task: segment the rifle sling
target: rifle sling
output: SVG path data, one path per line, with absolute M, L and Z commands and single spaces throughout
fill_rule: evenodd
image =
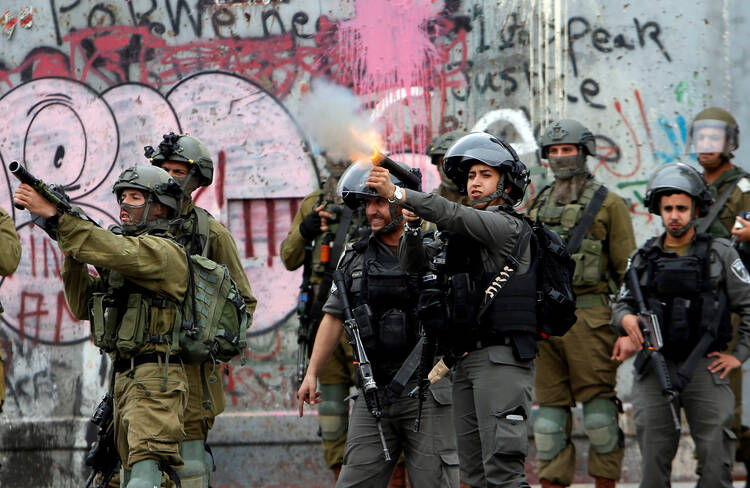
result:
M 729 198 L 731 194 L 736 187 L 743 176 L 742 174 L 726 188 L 712 205 L 707 214 L 700 222 L 696 229 L 697 233 L 704 233 L 717 217 Z
M 531 227 L 522 219 L 522 229 L 512 251 L 508 254 L 503 268 L 494 279 L 490 282 L 485 290 L 481 304 L 476 317 L 476 323 L 479 323 L 483 314 L 487 311 L 494 300 L 502 291 L 504 287 L 510 280 L 517 270 L 520 264 L 515 255 L 519 257 L 524 253 L 530 242 L 532 231 Z
M 325 267 L 322 280 L 311 311 L 311 322 L 314 328 L 318 326 L 322 317 L 322 309 L 327 299 L 328 295 L 333 279 L 333 274 L 344 246 L 347 234 L 353 218 L 353 210 L 346 205 L 339 224 L 331 251 L 329 260 Z
M 424 337 L 420 337 L 420 339 L 410 353 L 386 389 L 388 397 L 392 400 L 397 399 L 403 391 L 407 383 L 411 378 L 418 367 L 421 360 L 421 355 L 424 344 Z
M 602 185 L 597 189 L 587 207 L 580 221 L 573 231 L 568 242 L 567 249 L 571 255 L 576 253 L 579 249 L 586 234 L 593 223 L 596 215 L 601 208 L 608 194 L 607 188 Z

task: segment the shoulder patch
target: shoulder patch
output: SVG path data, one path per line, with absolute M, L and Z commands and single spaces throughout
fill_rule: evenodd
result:
M 742 261 L 738 258 L 732 263 L 731 267 L 732 271 L 737 278 L 744 283 L 750 284 L 750 275 L 747 270 Z
M 743 193 L 746 193 L 750 191 L 750 179 L 746 177 L 742 177 L 739 181 L 737 185 Z

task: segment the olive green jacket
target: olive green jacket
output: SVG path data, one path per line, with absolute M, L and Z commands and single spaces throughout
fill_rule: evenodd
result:
M 21 247 L 20 242 L 15 230 L 14 221 L 4 209 L 0 208 L 0 251 L 0 276 L 7 276 L 14 273 L 20 261 L 21 255 Z
M 609 294 L 614 292 L 621 283 L 627 269 L 629 255 L 636 249 L 635 239 L 631 216 L 627 205 L 624 199 L 618 195 L 610 191 L 586 234 L 584 238 L 602 242 L 601 276 L 608 276 L 613 280 L 614 291 L 606 280 L 602 280 L 597 285 L 582 287 L 574 286 L 574 290 L 577 295 L 592 294 Z M 554 183 L 537 198 L 533 207 L 528 210 L 528 215 L 535 220 L 540 209 L 545 203 L 554 188 Z M 568 239 L 569 235 L 561 237 Z M 596 182 L 592 177 L 591 182 Z
M 291 225 L 289 233 L 281 244 L 280 251 L 280 257 L 286 268 L 291 271 L 297 269 L 304 264 L 305 254 L 305 247 L 307 242 L 301 234 L 299 230 L 300 223 L 319 205 L 325 203 L 324 190 L 318 189 L 306 196 L 303 200 L 295 215 Z M 313 254 L 313 262 L 320 262 L 320 246 L 316 245 Z
M 122 236 L 98 227 L 93 223 L 65 213 L 60 219 L 57 231 L 59 247 L 66 256 L 63 265 L 62 275 L 66 297 L 72 314 L 80 320 L 88 320 L 89 300 L 94 292 L 106 292 L 108 285 L 100 276 L 95 277 L 89 274 L 86 263 L 105 269 L 118 272 L 136 285 L 153 292 L 158 296 L 180 304 L 186 295 L 188 280 L 187 255 L 180 245 L 168 238 L 145 234 L 137 236 Z M 175 320 L 175 308 L 153 308 L 149 333 L 166 335 L 170 332 Z M 142 352 L 153 350 L 165 352 L 169 345 L 148 343 Z
M 750 177 L 745 176 L 734 189 L 729 198 L 716 218 L 708 228 L 707 232 L 715 237 L 729 238 L 731 230 L 735 222 L 735 217 L 742 211 L 750 211 Z M 733 168 L 721 174 L 709 187 L 715 199 L 717 199 L 729 185 L 744 174 L 746 174 L 741 168 L 733 167 Z
M 217 263 L 226 265 L 231 277 L 236 284 L 243 298 L 249 316 L 248 323 L 248 328 L 251 327 L 253 314 L 257 305 L 257 300 L 253 294 L 246 274 L 243 267 L 235 241 L 228 229 L 216 219 L 209 219 L 209 232 L 208 249 L 206 257 Z M 192 203 L 183 210 L 182 216 L 185 217 L 192 212 L 195 205 Z

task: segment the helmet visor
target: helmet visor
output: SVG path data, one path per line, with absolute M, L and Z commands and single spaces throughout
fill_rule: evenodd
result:
M 686 152 L 689 154 L 702 154 L 727 153 L 732 151 L 736 148 L 730 146 L 728 137 L 730 126 L 724 121 L 712 119 L 703 119 L 692 122 L 686 141 Z
M 373 167 L 372 161 L 367 160 L 361 160 L 352 163 L 341 176 L 337 186 L 337 195 L 341 197 L 347 203 L 354 199 L 366 196 L 377 196 L 377 194 L 373 189 L 366 186 L 366 182 Z

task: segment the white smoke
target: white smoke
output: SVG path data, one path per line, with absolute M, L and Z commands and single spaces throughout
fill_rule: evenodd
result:
M 324 151 L 332 160 L 357 159 L 372 153 L 372 143 L 377 143 L 371 135 L 379 133 L 379 128 L 362 109 L 362 102 L 356 95 L 346 88 L 323 79 L 319 78 L 312 81 L 310 90 L 302 99 L 297 117 L 305 133 L 321 151 Z

